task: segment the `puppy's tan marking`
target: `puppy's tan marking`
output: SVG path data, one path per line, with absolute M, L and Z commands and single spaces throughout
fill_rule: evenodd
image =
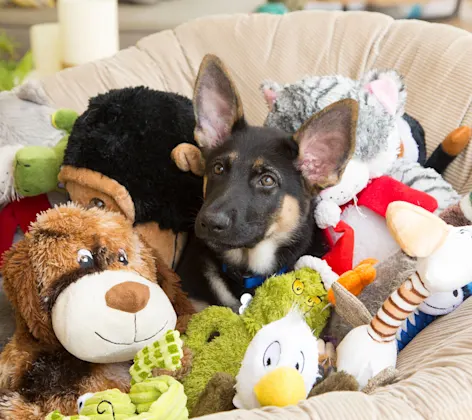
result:
M 271 237 L 280 237 L 287 238 L 299 224 L 300 216 L 300 207 L 298 201 L 294 197 L 287 194 L 283 199 L 279 210 L 274 217 L 275 220 L 267 231 L 266 238 Z
M 233 163 L 238 157 L 238 153 L 235 151 L 231 151 L 233 152 L 230 152 L 228 156 L 230 163 Z
M 203 179 L 203 198 L 205 198 L 206 194 L 207 183 L 208 179 L 206 175 L 205 175 Z
M 255 169 L 259 169 L 264 165 L 264 161 L 263 158 L 258 158 L 254 161 L 253 168 Z

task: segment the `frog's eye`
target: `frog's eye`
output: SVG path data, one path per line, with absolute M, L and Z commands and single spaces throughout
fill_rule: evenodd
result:
M 310 296 L 306 298 L 306 304 L 310 307 L 314 307 L 312 306 L 317 305 L 321 303 L 321 298 L 317 296 Z
M 304 285 L 303 282 L 298 279 L 297 279 L 293 282 L 292 287 L 293 291 L 296 295 L 300 295 L 302 294 L 304 289 Z

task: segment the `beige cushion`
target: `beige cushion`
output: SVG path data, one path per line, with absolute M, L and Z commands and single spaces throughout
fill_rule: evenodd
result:
M 121 52 L 114 58 L 64 71 L 44 81 L 47 92 L 56 105 L 71 107 L 83 112 L 89 97 L 109 89 L 142 84 L 191 96 L 195 77 L 202 57 L 209 52 L 217 54 L 227 63 L 241 93 L 247 117 L 250 122 L 260 124 L 265 117 L 266 109 L 258 89 L 261 79 L 270 78 L 282 82 L 292 82 L 307 74 L 341 74 L 355 78 L 372 67 L 394 67 L 404 75 L 409 93 L 407 111 L 420 120 L 426 130 L 429 153 L 454 128 L 461 124 L 472 124 L 472 34 L 451 27 L 414 21 L 395 21 L 383 15 L 362 13 L 301 12 L 283 16 L 245 15 L 201 19 L 141 40 L 136 47 Z M 211 417 L 219 419 L 278 419 L 282 420 L 335 419 L 470 419 L 472 410 L 472 298 L 452 314 L 432 324 L 401 353 L 398 366 L 401 372 L 401 382 L 376 390 L 371 396 L 360 393 L 332 393 L 305 401 L 298 406 L 283 409 L 269 408 L 252 412 L 236 411 Z M 471 188 L 472 147 L 448 169 L 447 178 L 461 192 Z
M 203 18 L 180 26 L 172 31 L 165 31 L 142 39 L 137 46 L 123 51 L 113 58 L 66 71 L 46 80 L 47 89 L 52 99 L 60 106 L 71 106 L 80 111 L 85 109 L 88 97 L 112 88 L 144 84 L 157 89 L 171 90 L 191 96 L 195 76 L 202 57 L 209 52 L 219 55 L 228 65 L 242 95 L 247 117 L 252 123 L 262 123 L 267 110 L 258 89 L 261 80 L 268 78 L 283 82 L 292 82 L 308 74 L 320 75 L 337 73 L 356 78 L 368 69 L 394 67 L 404 76 L 408 91 L 407 111 L 422 122 L 426 132 L 428 153 L 433 150 L 451 130 L 462 124 L 472 124 L 472 34 L 449 26 L 413 21 L 395 21 L 384 15 L 359 12 L 297 12 L 282 16 L 253 14 Z M 472 146 L 448 168 L 445 176 L 461 193 L 472 188 Z

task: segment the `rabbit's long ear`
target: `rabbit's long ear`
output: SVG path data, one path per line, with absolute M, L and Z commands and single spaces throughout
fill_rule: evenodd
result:
M 397 201 L 390 204 L 387 209 L 386 216 L 387 225 L 392 235 L 403 251 L 411 257 L 424 258 L 429 256 L 443 244 L 448 234 L 450 226 L 437 216 L 422 208 L 406 202 Z
M 368 95 L 372 95 L 386 109 L 389 114 L 397 116 L 402 116 L 404 113 L 404 109 L 406 101 L 406 89 L 403 81 L 400 75 L 395 70 L 387 70 L 383 71 L 377 70 L 370 70 L 361 80 L 361 85 Z

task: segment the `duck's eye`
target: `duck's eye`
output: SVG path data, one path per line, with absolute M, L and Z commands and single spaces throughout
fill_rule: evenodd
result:
M 296 295 L 300 295 L 302 294 L 304 289 L 304 285 L 303 282 L 298 279 L 297 279 L 293 282 L 292 287 L 293 291 Z
M 118 254 L 118 258 L 119 262 L 126 266 L 127 264 L 128 266 L 128 258 L 126 253 L 123 249 L 119 249 Z
M 281 351 L 281 347 L 279 342 L 277 341 L 273 341 L 267 348 L 264 353 L 263 361 L 264 367 L 270 368 L 269 367 L 275 366 L 279 363 Z
M 86 269 L 84 268 L 89 268 L 93 267 L 94 263 L 94 260 L 92 254 L 89 250 L 85 249 L 80 249 L 77 254 L 77 260 L 81 268 Z
M 304 368 L 305 362 L 305 357 L 303 352 L 301 350 L 295 365 L 295 369 L 299 372 L 302 373 Z

